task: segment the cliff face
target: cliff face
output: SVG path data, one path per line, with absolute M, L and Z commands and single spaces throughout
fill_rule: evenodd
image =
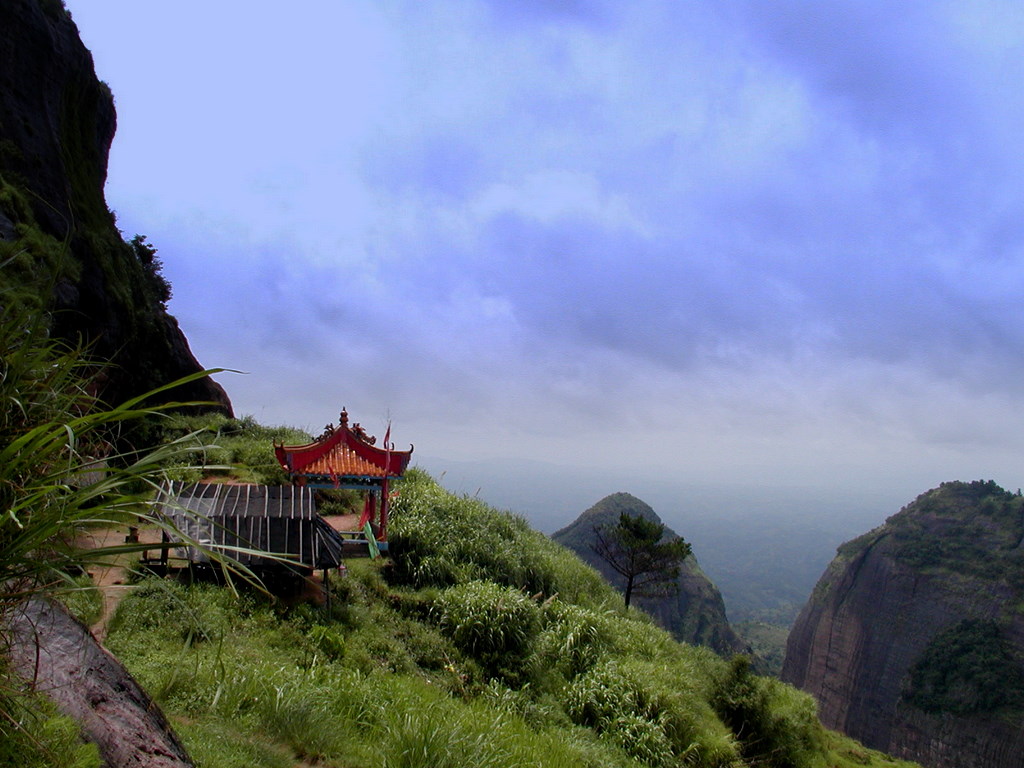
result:
M 947 483 L 923 495 L 877 529 L 840 547 L 801 613 L 789 637 L 782 679 L 812 694 L 818 700 L 822 722 L 871 746 L 937 768 L 1004 768 L 1024 766 L 1024 570 L 1024 497 L 1007 493 L 993 483 Z
M 701 571 L 694 556 L 690 556 L 683 563 L 678 583 L 678 594 L 663 598 L 634 597 L 633 603 L 652 616 L 678 639 L 691 644 L 705 645 L 723 655 L 750 651 L 738 637 L 728 623 L 722 598 L 716 587 Z M 650 506 L 627 493 L 615 493 L 603 499 L 579 516 L 574 522 L 554 534 L 552 539 L 577 553 L 583 560 L 600 571 L 610 583 L 621 589 L 622 580 L 591 548 L 594 538 L 594 528 L 606 524 L 617 524 L 621 513 L 639 515 L 657 522 L 662 522 Z M 677 535 L 666 527 L 666 535 Z
M 167 286 L 145 251 L 123 242 L 103 196 L 109 149 L 117 124 L 111 91 L 96 78 L 92 59 L 60 0 L 4 0 L 0 5 L 0 261 L 4 303 L 25 302 L 32 308 L 53 312 L 55 334 L 74 343 L 86 343 L 94 357 L 115 363 L 108 371 L 104 394 L 109 401 L 121 400 L 201 369 L 176 322 L 165 310 Z M 230 402 L 220 386 L 206 378 L 172 393 L 175 399 L 213 400 L 230 413 Z

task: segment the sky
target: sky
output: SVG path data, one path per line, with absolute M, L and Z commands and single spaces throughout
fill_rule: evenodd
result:
M 157 248 L 175 293 L 170 305 L 202 364 L 246 372 L 220 375 L 238 413 L 318 431 L 342 409 L 379 436 L 390 419 L 394 442 L 452 485 L 505 507 L 546 510 L 563 524 L 608 492 L 625 490 L 685 506 L 687 497 L 769 511 L 787 498 L 833 499 L 883 518 L 942 480 L 992 479 L 1015 491 L 1024 481 L 1024 6 L 1015 0 L 836 0 L 588 2 L 584 0 L 306 0 L 290 4 L 257 0 L 66 0 L 101 77 L 115 93 L 118 121 L 105 195 L 126 237 L 144 233 Z

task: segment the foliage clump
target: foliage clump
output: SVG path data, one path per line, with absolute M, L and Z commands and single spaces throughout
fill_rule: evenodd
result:
M 817 719 L 816 706 L 812 698 L 772 678 L 756 676 L 751 670 L 749 659 L 741 656 L 734 658 L 721 678 L 713 698 L 714 708 L 738 737 L 742 756 L 748 764 L 770 768 L 812 768 L 820 763 L 824 742 L 824 732 Z
M 144 442 L 159 443 L 174 440 L 187 440 L 193 448 L 193 454 L 175 465 L 168 465 L 166 469 L 170 478 L 187 482 L 195 482 L 212 477 L 230 477 L 239 481 L 275 485 L 288 484 L 288 478 L 274 454 L 274 443 L 299 444 L 308 443 L 311 439 L 307 433 L 290 427 L 272 427 L 259 424 L 252 416 L 230 418 L 220 413 L 209 412 L 200 414 L 177 413 L 150 424 L 148 432 L 143 438 Z
M 910 670 L 904 700 L 922 710 L 931 713 L 947 712 L 957 715 L 987 714 L 999 711 L 1024 711 L 1024 664 L 1015 655 L 997 623 L 990 620 L 972 619 L 962 621 L 939 633 L 925 649 Z
M 498 512 L 479 499 L 449 494 L 421 470 L 413 469 L 406 473 L 392 507 L 389 544 L 394 556 L 389 576 L 391 583 L 416 587 L 447 587 L 476 580 L 485 580 L 546 596 L 558 594 L 564 599 L 590 605 L 601 605 L 618 600 L 615 594 L 597 572 L 530 527 L 523 518 L 506 512 Z
M 477 661 L 490 676 L 496 676 L 513 681 L 518 679 L 540 627 L 540 609 L 537 603 L 515 588 L 502 586 L 490 581 L 474 581 L 452 587 L 440 593 L 434 603 L 435 620 L 444 635 L 450 638 L 459 649 Z

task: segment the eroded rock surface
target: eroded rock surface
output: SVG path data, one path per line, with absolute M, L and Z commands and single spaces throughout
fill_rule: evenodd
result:
M 162 713 L 121 664 L 97 643 L 86 627 L 73 618 L 61 606 L 35 598 L 13 613 L 8 622 L 12 665 L 15 672 L 52 698 L 62 712 L 80 722 L 87 738 L 97 744 L 106 763 L 114 768 L 186 768 L 194 765 Z

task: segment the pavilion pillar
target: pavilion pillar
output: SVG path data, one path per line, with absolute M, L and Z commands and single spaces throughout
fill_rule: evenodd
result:
M 379 514 L 380 528 L 379 539 L 382 541 L 387 541 L 388 505 L 389 492 L 388 489 L 388 479 L 385 475 L 381 489 L 380 516 Z

